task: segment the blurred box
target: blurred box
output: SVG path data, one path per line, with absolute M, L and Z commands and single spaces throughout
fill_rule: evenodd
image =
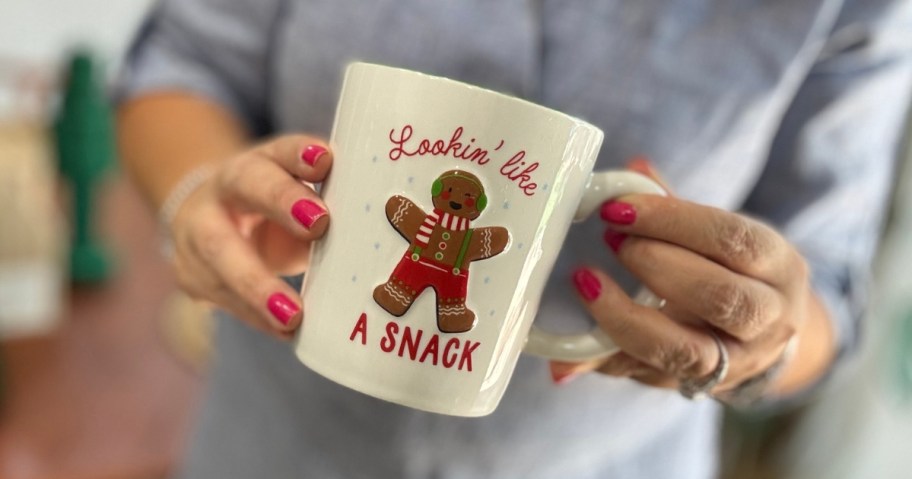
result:
M 64 280 L 64 249 L 67 234 L 57 200 L 57 184 L 55 170 L 52 165 L 46 130 L 42 125 L 23 122 L 0 124 L 0 339 L 46 333 L 53 329 L 61 317 Z

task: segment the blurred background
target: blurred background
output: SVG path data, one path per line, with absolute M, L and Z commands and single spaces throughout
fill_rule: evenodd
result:
M 117 168 L 109 95 L 121 59 L 152 0 L 6 0 L 0 3 L 0 479 L 67 478 L 163 478 L 180 460 L 196 405 L 205 383 L 211 328 L 204 308 L 179 295 L 160 252 L 159 228 Z M 907 451 L 912 441 L 912 276 L 907 273 L 912 257 L 912 164 L 902 160 L 897 170 L 894 206 L 876 269 L 876 281 L 863 353 L 817 398 L 793 411 L 775 413 L 728 413 L 723 443 L 724 478 L 912 478 L 912 458 Z
M 5 0 L 0 2 L 0 479 L 49 478 L 165 478 L 183 451 L 189 423 L 204 379 L 202 361 L 208 335 L 201 311 L 175 293 L 173 282 L 159 252 L 159 228 L 117 170 L 108 93 L 118 64 L 151 2 L 147 0 Z M 184 333 L 171 329 L 181 323 L 197 328 Z

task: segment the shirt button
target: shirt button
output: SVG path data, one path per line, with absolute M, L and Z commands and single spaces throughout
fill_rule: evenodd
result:
M 440 242 L 438 246 L 438 247 L 440 250 L 444 250 L 447 248 L 447 244 L 444 242 Z
M 438 260 L 442 260 L 444 256 L 442 252 L 437 252 L 434 257 Z
M 442 239 L 445 240 L 449 240 L 451 236 L 449 232 L 443 232 L 442 235 Z

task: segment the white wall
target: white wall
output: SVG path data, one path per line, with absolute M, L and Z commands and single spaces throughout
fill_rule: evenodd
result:
M 32 114 L 36 108 L 31 99 L 31 91 L 55 80 L 60 62 L 72 47 L 83 45 L 90 47 L 107 65 L 109 73 L 113 71 L 146 10 L 151 6 L 153 0 L 0 0 L 0 119 Z
M 61 57 L 61 53 L 74 44 L 84 43 L 95 47 L 106 57 L 113 58 L 121 53 L 145 11 L 152 0 L 5 0 L 0 3 L 0 58 L 14 57 L 42 64 L 52 63 Z

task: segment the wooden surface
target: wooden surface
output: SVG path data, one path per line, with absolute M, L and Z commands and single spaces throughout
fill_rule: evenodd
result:
M 101 223 L 105 236 L 118 257 L 118 270 L 114 279 L 103 286 L 74 288 L 70 294 L 68 311 L 60 329 L 50 336 L 0 343 L 0 362 L 5 370 L 5 395 L 0 411 L 0 479 L 78 479 L 161 478 L 180 457 L 203 380 L 171 354 L 162 340 L 161 327 L 163 302 L 175 290 L 168 269 L 158 254 L 158 229 L 133 190 L 122 180 L 112 180 L 102 195 Z

